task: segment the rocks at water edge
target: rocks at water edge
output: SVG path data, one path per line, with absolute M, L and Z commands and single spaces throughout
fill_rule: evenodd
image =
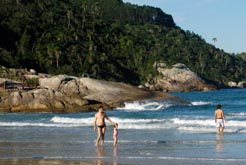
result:
M 203 91 L 212 90 L 216 89 L 216 87 L 212 85 L 208 84 L 203 80 L 195 73 L 190 70 L 186 65 L 179 63 L 178 63 L 174 65 L 170 68 L 167 67 L 165 63 L 156 63 L 152 66 L 158 71 L 159 75 L 158 76 L 151 79 L 145 86 L 149 88 L 157 90 L 170 91 Z
M 102 104 L 106 106 L 106 108 L 110 108 L 122 106 L 124 102 L 129 101 L 141 100 L 148 99 L 170 99 L 175 101 L 181 103 L 187 104 L 188 102 L 166 93 L 147 90 L 145 89 L 140 89 L 134 86 L 129 85 L 122 83 L 103 81 L 90 78 L 80 78 L 71 76 L 63 75 L 54 76 L 45 78 L 39 78 L 39 89 L 27 90 L 29 91 L 22 90 L 18 90 L 13 92 L 8 96 L 4 98 L 0 101 L 0 111 L 5 112 L 75 112 L 89 110 L 94 110 L 98 108 L 98 106 Z
M 229 87 L 234 88 L 246 88 L 246 82 L 244 81 L 239 82 L 237 83 L 238 82 L 229 81 L 228 84 Z

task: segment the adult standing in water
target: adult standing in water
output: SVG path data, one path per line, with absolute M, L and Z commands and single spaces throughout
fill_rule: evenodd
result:
M 222 105 L 218 104 L 214 114 L 214 119 L 216 124 L 217 130 L 218 128 L 218 133 L 223 133 L 224 128 L 226 119 L 225 120 L 225 116 L 223 110 L 222 111 L 221 106 Z
M 103 110 L 103 106 L 101 106 L 100 105 L 99 110 L 95 115 L 94 122 L 94 131 L 96 131 L 96 126 L 97 128 L 98 135 L 96 141 L 96 146 L 98 146 L 100 139 L 101 141 L 101 145 L 105 144 L 104 143 L 104 139 L 106 131 L 106 124 L 105 119 L 109 121 L 115 125 L 117 124 L 113 122 L 106 114 Z

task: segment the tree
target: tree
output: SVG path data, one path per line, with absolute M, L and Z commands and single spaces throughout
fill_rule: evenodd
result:
M 214 38 L 212 38 L 213 43 L 214 41 L 214 46 L 217 41 L 217 38 L 215 36 Z
M 153 66 L 155 61 L 164 61 L 168 67 L 176 63 L 183 63 L 204 78 L 218 82 L 223 79 L 223 82 L 230 80 L 246 79 L 246 60 L 245 54 L 236 56 L 215 48 L 217 38 L 212 38 L 213 45 L 209 44 L 199 35 L 189 31 L 185 31 L 175 25 L 171 15 L 165 14 L 161 9 L 153 7 L 132 5 L 128 3 L 124 3 L 120 0 L 80 0 L 76 1 L 62 0 L 16 0 L 12 1 L 8 0 L 0 1 L 0 64 L 10 67 L 22 67 L 29 68 L 31 67 L 39 72 L 46 72 L 52 74 L 60 74 L 69 73 L 73 75 L 80 75 L 84 73 L 93 74 L 94 77 L 106 80 L 121 81 L 137 85 L 146 81 L 146 77 L 150 74 L 154 77 L 157 73 Z

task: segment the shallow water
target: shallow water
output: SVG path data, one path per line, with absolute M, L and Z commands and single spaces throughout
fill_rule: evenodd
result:
M 27 113 L 4 113 L 0 114 L 0 155 L 1 159 L 18 159 L 41 158 L 65 160 L 81 160 L 96 161 L 96 163 L 117 163 L 139 164 L 140 159 L 142 164 L 162 164 L 167 161 L 173 163 L 181 162 L 186 163 L 197 162 L 201 163 L 246 164 L 245 147 L 246 137 L 246 89 L 237 90 L 226 90 L 203 92 L 171 93 L 185 99 L 191 101 L 191 105 L 176 105 L 172 103 L 163 101 L 157 102 L 142 102 L 126 103 L 125 108 L 117 109 L 113 111 L 107 111 L 108 116 L 113 120 L 119 123 L 119 144 L 117 148 L 113 147 L 113 141 L 112 136 L 113 128 L 111 124 L 107 123 L 107 128 L 106 141 L 104 147 L 94 147 L 96 134 L 93 130 L 93 118 L 95 113 L 80 113 L 62 114 L 40 113 L 29 114 Z M 215 108 L 217 104 L 222 104 L 227 120 L 225 131 L 222 135 L 217 134 L 213 117 Z

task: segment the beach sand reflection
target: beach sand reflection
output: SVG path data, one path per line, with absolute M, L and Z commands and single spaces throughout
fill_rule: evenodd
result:
M 224 137 L 224 135 L 222 134 L 217 134 L 216 137 L 216 152 L 220 153 L 224 151 L 223 141 Z
M 95 163 L 98 165 L 103 165 L 104 163 L 105 151 L 103 147 L 97 147 L 96 150 L 96 156 Z
M 118 165 L 118 146 L 115 146 L 113 150 L 113 165 Z

